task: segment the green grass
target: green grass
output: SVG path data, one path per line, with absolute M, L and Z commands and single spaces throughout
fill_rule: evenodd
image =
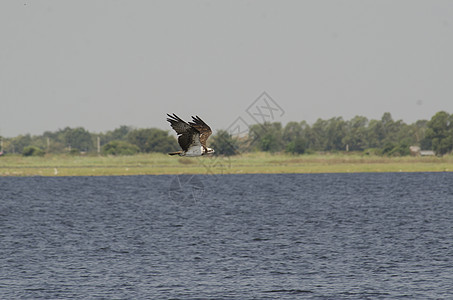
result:
M 336 173 L 359 172 L 436 172 L 453 171 L 453 156 L 437 157 L 391 157 L 367 156 L 359 154 L 326 154 L 300 155 L 260 153 L 249 153 L 228 158 L 215 156 L 209 157 L 185 158 L 160 154 L 142 154 L 130 156 L 81 156 L 59 155 L 47 155 L 43 157 L 26 157 L 15 155 L 8 155 L 0 157 L 0 176 L 88 176 L 111 175 L 177 174 L 223 174 L 260 173 Z

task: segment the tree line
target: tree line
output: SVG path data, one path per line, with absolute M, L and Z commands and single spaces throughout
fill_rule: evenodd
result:
M 43 155 L 46 153 L 66 153 L 75 154 L 100 152 L 107 155 L 132 155 L 141 152 L 145 153 L 152 152 L 161 152 L 163 153 L 176 150 L 178 146 L 176 139 L 167 131 L 154 128 L 135 129 L 129 126 L 122 126 L 106 133 L 92 133 L 81 127 L 73 128 L 67 127 L 54 132 L 47 131 L 40 135 L 20 135 L 16 137 L 3 139 L 3 148 L 5 153 L 17 153 L 25 155 Z M 98 150 L 98 145 L 101 146 Z
M 423 150 L 433 150 L 438 156 L 453 152 L 453 114 L 442 111 L 437 113 L 429 120 L 419 120 L 412 124 L 407 124 L 401 120 L 394 120 L 389 112 L 385 112 L 380 120 L 370 120 L 362 116 L 356 116 L 349 120 L 345 120 L 341 117 L 336 117 L 325 120 L 320 118 L 310 126 L 306 121 L 288 123 L 284 126 L 279 122 L 256 124 L 249 127 L 248 137 L 244 138 L 235 138 L 226 131 L 220 130 L 212 139 L 212 147 L 218 152 L 229 155 L 251 151 L 284 152 L 298 154 L 318 152 L 357 151 L 378 155 L 403 156 L 410 154 L 410 146 L 418 146 Z
M 453 146 L 453 114 L 442 111 L 437 113 L 429 120 L 419 120 L 412 124 L 407 124 L 401 120 L 394 120 L 390 113 L 386 112 L 379 120 L 370 120 L 362 116 L 356 116 L 349 120 L 345 120 L 341 117 L 336 117 L 325 120 L 319 119 L 311 125 L 305 121 L 288 123 L 284 126 L 279 122 L 250 125 L 247 137 L 235 137 L 224 130 L 220 130 L 208 140 L 219 155 L 233 155 L 250 151 L 283 152 L 298 154 L 318 152 L 357 151 L 378 155 L 401 156 L 410 154 L 409 146 L 415 145 L 425 150 L 433 150 L 438 155 L 442 155 L 452 152 Z M 17 153 L 25 155 L 43 155 L 47 153 L 70 153 L 74 154 L 99 152 L 106 155 L 132 155 L 138 153 L 160 152 L 165 153 L 178 150 L 177 140 L 169 131 L 155 128 L 146 128 L 138 129 L 127 126 L 121 126 L 113 130 L 103 133 L 92 133 L 81 127 L 73 128 L 67 127 L 54 132 L 47 131 L 40 135 L 21 135 L 11 138 L 2 138 L 3 153 Z

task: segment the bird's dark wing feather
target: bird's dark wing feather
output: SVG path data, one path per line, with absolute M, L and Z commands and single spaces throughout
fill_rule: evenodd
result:
M 194 139 L 196 137 L 200 134 L 197 129 L 187 123 L 174 114 L 173 115 L 167 114 L 168 118 L 167 119 L 168 122 L 170 122 L 171 126 L 176 132 L 178 135 L 178 142 L 181 148 L 185 151 L 187 151 L 191 145 L 195 142 Z
M 192 122 L 189 122 L 189 126 L 190 125 L 197 130 L 200 134 L 200 142 L 202 146 L 206 149 L 206 142 L 209 137 L 212 133 L 211 128 L 202 120 L 198 116 L 194 117 L 192 115 Z

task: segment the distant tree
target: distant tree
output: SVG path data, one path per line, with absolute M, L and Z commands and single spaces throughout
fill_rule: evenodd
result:
M 368 146 L 367 128 L 368 124 L 368 118 L 361 116 L 356 116 L 347 122 L 347 133 L 343 139 L 343 144 L 348 146 L 348 149 L 352 151 L 360 151 L 365 150 Z
M 385 112 L 380 120 L 371 120 L 368 125 L 367 132 L 368 147 L 376 149 L 379 149 L 379 153 L 392 156 L 410 155 L 409 147 L 412 145 L 418 144 L 416 135 L 417 129 L 415 125 L 409 125 L 403 122 L 402 120 L 394 121 L 390 113 Z
M 393 123 L 394 122 L 390 112 L 385 112 L 381 118 L 381 123 L 383 124 L 384 128 L 386 128 L 390 127 Z
M 130 144 L 137 145 L 141 152 L 158 152 L 165 153 L 177 150 L 179 148 L 176 140 L 174 137 L 169 135 L 168 131 L 166 131 L 154 128 L 148 129 L 137 129 L 130 132 L 127 137 Z
M 392 118 L 390 113 L 386 112 L 382 117 L 381 120 L 384 136 L 381 142 L 385 144 L 391 143 L 389 144 L 408 144 L 408 145 L 416 143 L 416 139 L 414 134 L 410 125 L 408 125 L 401 120 L 395 121 Z
M 344 140 L 347 135 L 347 131 L 348 127 L 346 122 L 340 117 L 336 117 L 328 120 L 319 119 L 311 126 L 309 135 L 310 137 L 308 140 L 309 147 L 314 150 L 321 151 L 344 150 L 345 146 Z
M 395 137 L 397 130 L 398 124 L 394 121 L 390 113 L 389 112 L 385 112 L 382 117 L 381 119 L 382 129 L 383 127 L 384 136 L 383 143 L 387 144 L 391 144 L 395 142 L 396 138 Z
M 369 123 L 367 127 L 367 147 L 372 148 L 380 148 L 383 146 L 384 140 L 386 136 L 384 127 L 381 121 L 382 120 L 374 120 L 374 119 L 369 121 Z
M 307 132 L 309 128 L 308 124 L 305 122 L 290 122 L 283 128 L 283 134 L 282 138 L 285 145 L 285 151 L 289 153 L 298 154 L 304 154 L 308 146 L 306 138 Z
M 215 148 L 215 154 L 218 155 L 222 155 L 229 156 L 233 155 L 238 154 L 238 143 L 237 139 L 234 139 L 231 134 L 224 130 L 219 130 L 216 134 L 211 137 L 210 140 L 211 141 L 210 145 L 214 150 Z
M 30 146 L 32 140 L 30 134 L 25 134 L 27 135 L 20 135 L 11 139 L 10 140 L 8 152 L 15 153 L 23 153 L 24 148 L 28 146 Z
M 286 152 L 294 154 L 302 154 L 306 152 L 307 146 L 307 142 L 303 137 L 299 136 L 300 137 L 297 137 L 286 145 Z
M 323 151 L 327 150 L 327 129 L 328 123 L 327 121 L 320 118 L 318 118 L 316 122 L 311 126 L 310 134 L 309 147 L 314 150 L 319 151 Z
M 437 155 L 443 155 L 453 150 L 453 116 L 444 111 L 439 111 L 441 112 L 436 113 L 427 124 L 426 137 L 431 140 L 432 145 L 432 149 L 436 152 Z
M 101 138 L 103 143 L 107 143 L 111 141 L 118 140 L 125 141 L 127 140 L 127 136 L 133 129 L 129 126 L 128 126 L 123 125 L 118 128 L 114 129 L 113 131 L 109 131 L 104 134 L 101 134 Z
M 292 121 L 287 123 L 283 130 L 282 138 L 284 143 L 287 144 L 293 141 L 298 138 L 302 137 L 303 135 L 303 129 L 300 123 Z
M 102 153 L 106 155 L 132 155 L 138 153 L 140 150 L 138 146 L 132 144 L 125 141 L 118 140 L 114 140 L 106 144 L 102 147 Z
M 326 131 L 325 135 L 326 139 L 326 150 L 330 151 L 333 150 L 345 150 L 345 145 L 343 141 L 344 138 L 347 134 L 347 124 L 342 117 L 335 117 L 337 118 L 332 118 L 327 121 Z
M 277 152 L 283 150 L 282 130 L 282 126 L 280 122 L 269 123 L 268 122 L 261 124 L 254 124 L 249 127 L 249 136 L 251 140 L 256 142 L 256 146 L 258 150 L 262 151 L 273 152 Z
M 39 147 L 33 146 L 28 146 L 23 149 L 22 154 L 24 156 L 44 156 L 45 152 L 41 149 Z
M 86 130 L 82 127 L 80 127 L 72 129 L 68 127 L 64 130 L 63 138 L 66 145 L 72 147 L 70 148 L 78 149 L 82 151 L 90 151 L 94 149 L 94 145 L 91 134 Z
M 432 141 L 426 135 L 427 130 L 428 128 L 427 123 L 428 125 L 428 120 L 419 120 L 412 124 L 413 132 L 413 134 L 415 138 L 415 143 L 421 147 L 421 149 L 432 149 Z
M 63 140 L 61 135 L 60 137 L 59 135 L 59 131 L 55 132 L 45 131 L 41 137 L 44 142 L 44 148 L 50 153 L 60 153 L 64 152 L 65 146 L 64 138 Z M 47 139 L 49 142 L 49 144 L 47 144 Z
M 379 150 L 380 154 L 390 156 L 402 156 L 409 155 L 410 151 L 409 147 L 410 145 L 404 142 L 398 143 L 394 143 L 388 142 Z

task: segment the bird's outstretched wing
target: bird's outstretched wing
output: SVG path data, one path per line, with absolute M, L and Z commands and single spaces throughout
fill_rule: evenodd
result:
M 192 115 L 192 122 L 189 122 L 189 126 L 190 125 L 197 130 L 200 134 L 200 142 L 202 146 L 206 149 L 206 142 L 209 137 L 212 133 L 212 131 L 210 127 L 202 120 L 198 116 L 194 117 Z
M 178 135 L 178 142 L 181 147 L 184 151 L 187 151 L 191 145 L 198 143 L 199 141 L 200 132 L 195 128 L 184 121 L 175 114 L 171 115 L 167 113 L 167 121 L 170 122 L 171 126 L 176 132 Z

